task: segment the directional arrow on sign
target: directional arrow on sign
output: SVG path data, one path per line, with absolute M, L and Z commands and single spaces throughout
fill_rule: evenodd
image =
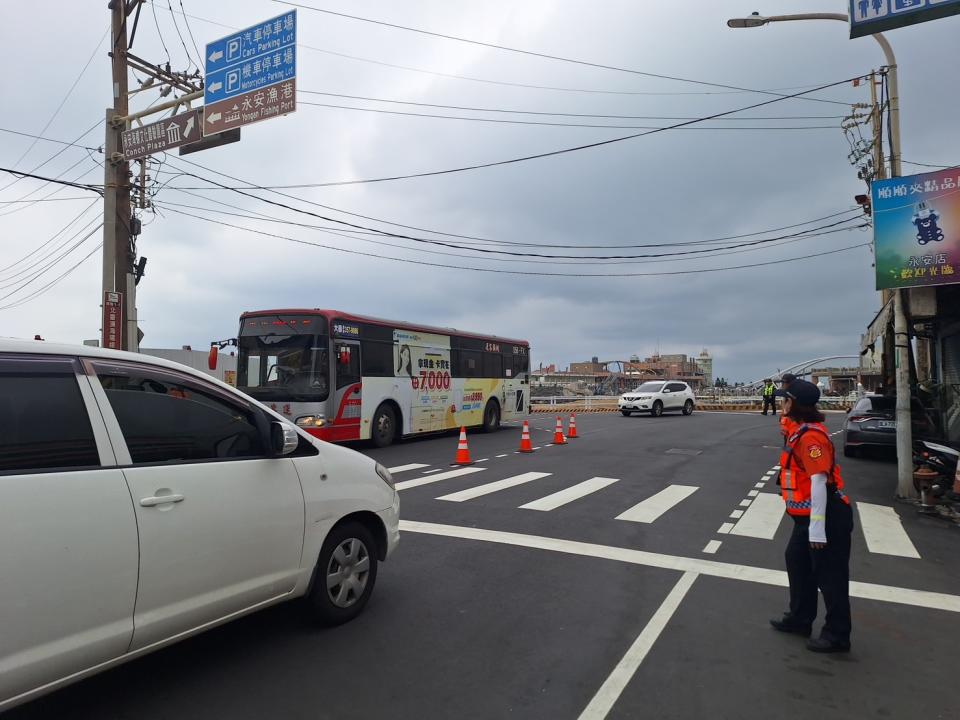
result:
M 187 121 L 184 131 L 183 136 L 188 139 L 194 129 L 195 121 L 195 115 L 191 115 Z
M 206 117 L 206 123 L 215 123 L 220 120 L 222 116 L 220 112 L 215 112 Z
M 221 82 L 216 82 L 211 84 L 209 90 L 213 93 L 217 92 L 223 87 Z
M 210 54 L 208 58 L 211 63 L 219 61 L 223 57 L 223 53 L 220 49 Z

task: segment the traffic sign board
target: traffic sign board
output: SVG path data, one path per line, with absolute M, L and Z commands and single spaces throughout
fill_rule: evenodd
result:
M 960 0 L 850 0 L 850 37 L 855 38 L 931 20 L 939 19 L 960 13 Z
M 195 142 L 201 139 L 202 125 L 201 109 L 197 108 L 138 128 L 132 128 L 122 133 L 122 146 L 125 159 L 130 160 L 137 159 L 183 145 Z
M 205 56 L 205 104 L 210 105 L 214 103 L 294 78 L 296 74 L 296 9 L 207 44 Z
M 108 291 L 104 293 L 102 339 L 102 347 L 111 349 L 122 350 L 123 301 L 123 293 Z
M 295 78 L 281 83 L 252 91 L 204 107 L 204 135 L 210 135 L 293 112 L 296 110 Z

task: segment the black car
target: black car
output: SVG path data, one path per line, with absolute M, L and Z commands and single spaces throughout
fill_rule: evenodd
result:
M 896 447 L 896 398 L 892 396 L 869 395 L 860 399 L 848 413 L 844 426 L 845 433 L 843 450 L 845 457 L 855 457 L 862 449 L 884 447 Z M 932 424 L 925 409 L 917 398 L 911 400 L 911 424 L 914 437 L 923 437 L 930 434 Z

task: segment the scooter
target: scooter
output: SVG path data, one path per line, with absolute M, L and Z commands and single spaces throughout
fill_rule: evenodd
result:
M 921 485 L 926 485 L 926 489 L 937 499 L 943 498 L 950 503 L 960 501 L 960 494 L 954 492 L 958 463 L 960 459 L 960 451 L 942 444 L 924 440 L 916 440 L 914 444 L 913 457 L 915 468 L 919 469 L 924 468 L 931 472 L 929 480 L 923 483 L 914 475 L 914 485 L 918 492 L 922 494 L 924 489 Z

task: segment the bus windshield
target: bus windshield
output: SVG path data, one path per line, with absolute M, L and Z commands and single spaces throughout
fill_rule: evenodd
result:
M 260 400 L 288 400 L 304 402 L 315 402 L 325 400 L 329 394 L 327 337 L 310 334 L 267 334 L 269 335 L 243 336 L 239 339 L 238 389 Z

